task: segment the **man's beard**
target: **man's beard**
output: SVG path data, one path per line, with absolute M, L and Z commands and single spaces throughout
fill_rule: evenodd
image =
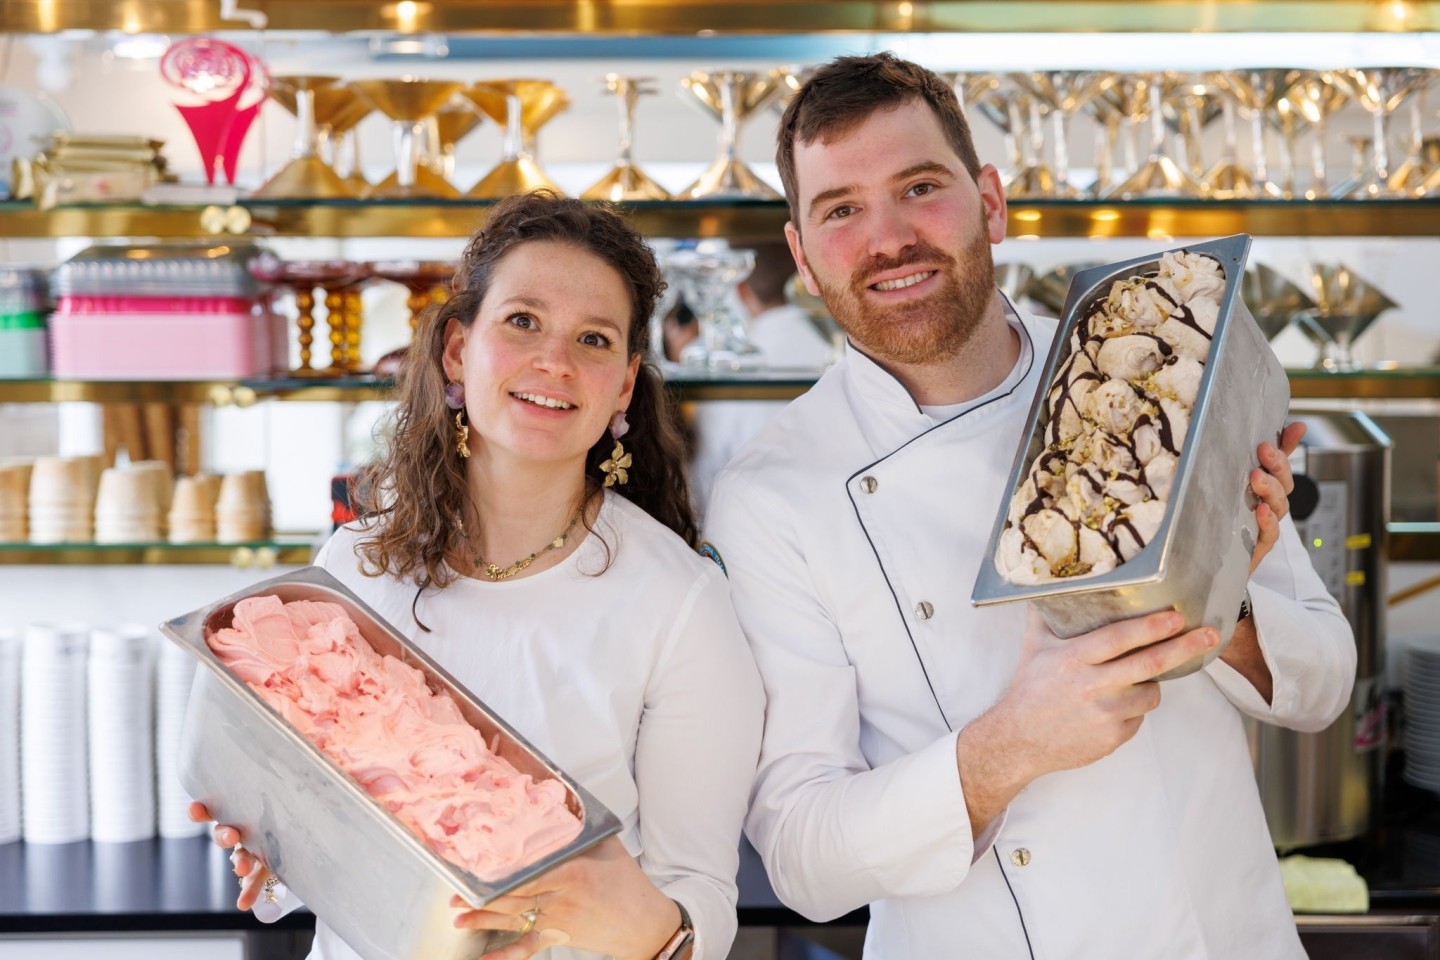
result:
M 830 285 L 815 277 L 823 299 L 839 326 L 856 345 L 877 360 L 906 365 L 932 364 L 954 356 L 963 348 L 980 324 L 994 292 L 994 264 L 983 221 L 965 252 L 963 264 L 957 264 L 955 258 L 922 241 L 898 258 L 873 261 L 851 278 L 848 286 Z M 868 286 L 881 272 L 894 271 L 911 264 L 925 264 L 939 268 L 942 286 L 924 298 L 888 308 L 868 301 Z

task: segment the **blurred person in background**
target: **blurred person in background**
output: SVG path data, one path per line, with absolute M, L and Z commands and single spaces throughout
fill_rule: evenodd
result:
M 787 300 L 786 287 L 795 275 L 795 263 L 787 245 L 781 240 L 750 244 L 757 258 L 751 275 L 737 286 L 737 294 L 748 316 L 749 339 L 761 350 L 765 368 L 795 368 L 797 377 L 823 369 L 831 348 L 801 307 Z M 689 478 L 695 503 L 703 509 L 715 476 L 730 460 L 789 401 L 738 400 L 696 402 L 691 422 L 692 442 Z

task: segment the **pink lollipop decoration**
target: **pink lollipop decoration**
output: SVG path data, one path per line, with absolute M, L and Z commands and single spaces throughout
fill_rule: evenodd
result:
M 262 65 L 238 46 L 203 36 L 178 40 L 168 48 L 161 59 L 161 75 L 166 82 L 205 100 L 202 104 L 174 104 L 191 130 L 204 165 L 207 183 L 214 184 L 217 170 L 222 171 L 228 184 L 234 184 L 240 148 L 265 96 L 268 80 Z M 240 100 L 253 88 L 260 95 L 248 106 L 240 107 Z

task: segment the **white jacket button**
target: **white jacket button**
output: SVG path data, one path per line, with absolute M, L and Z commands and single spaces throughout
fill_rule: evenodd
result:
M 1012 864 L 1018 867 L 1023 867 L 1029 864 L 1032 858 L 1031 853 L 1027 848 L 1017 848 L 1012 853 L 1011 858 Z
M 922 621 L 928 620 L 933 616 L 934 610 L 933 605 L 927 601 L 921 601 L 915 606 L 914 611 L 916 618 Z
M 878 482 L 875 477 L 867 475 L 861 478 L 859 485 L 863 493 L 868 494 L 873 494 L 878 487 Z

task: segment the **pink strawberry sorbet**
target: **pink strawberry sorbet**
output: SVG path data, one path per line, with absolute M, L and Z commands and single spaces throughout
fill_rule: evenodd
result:
M 583 824 L 567 807 L 565 786 L 553 779 L 537 780 L 520 772 L 488 748 L 481 734 L 467 723 L 448 693 L 431 691 L 420 671 L 390 656 L 377 655 L 339 604 L 313 601 L 283 602 L 273 595 L 244 598 L 234 607 L 233 626 L 213 633 L 207 643 L 225 665 L 442 857 L 487 881 L 502 878 L 560 848 L 578 835 Z

